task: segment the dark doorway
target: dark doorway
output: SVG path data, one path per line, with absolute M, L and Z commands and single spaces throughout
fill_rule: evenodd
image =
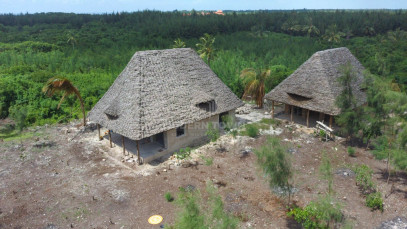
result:
M 164 147 L 165 147 L 164 138 L 164 133 L 162 132 L 163 133 L 156 134 L 155 137 L 156 138 L 155 141 Z

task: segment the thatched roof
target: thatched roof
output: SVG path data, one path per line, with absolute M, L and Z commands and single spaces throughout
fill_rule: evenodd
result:
M 366 102 L 366 95 L 361 89 L 362 84 L 364 79 L 363 74 L 364 68 L 348 49 L 343 47 L 316 52 L 292 74 L 288 77 L 271 91 L 265 95 L 266 99 L 272 100 L 323 113 L 333 115 L 339 115 L 340 109 L 335 105 L 335 101 L 338 95 L 342 92 L 343 88 L 339 84 L 338 79 L 342 74 L 341 67 L 349 62 L 352 65 L 357 77 L 352 86 L 353 92 L 359 106 Z
M 232 110 L 243 105 L 242 101 L 222 82 L 197 54 L 194 50 L 187 48 L 181 49 L 157 50 L 136 52 L 126 67 L 101 99 L 88 114 L 89 119 L 115 132 L 134 140 L 138 140 L 168 130 L 198 121 L 220 113 Z M 200 108 L 198 103 L 215 102 L 216 110 L 211 112 Z

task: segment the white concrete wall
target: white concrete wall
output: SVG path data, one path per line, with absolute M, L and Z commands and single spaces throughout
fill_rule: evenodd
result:
M 219 115 L 215 115 L 209 118 L 190 124 L 186 125 L 185 134 L 181 136 L 176 137 L 176 130 L 175 128 L 165 132 L 165 140 L 167 149 L 166 151 L 170 153 L 177 151 L 181 148 L 184 148 L 188 146 L 195 146 L 203 143 L 208 140 L 206 134 L 208 123 L 212 122 L 215 128 L 219 128 Z
M 207 127 L 210 121 L 215 128 L 219 128 L 219 115 L 215 115 L 206 119 L 190 124 L 186 125 L 185 134 L 181 136 L 177 137 L 176 134 L 176 128 L 164 132 L 164 141 L 166 149 L 164 151 L 157 153 L 149 158 L 145 158 L 145 163 L 154 160 L 158 158 L 177 151 L 182 148 L 196 146 L 208 142 L 209 139 L 206 135 Z M 234 116 L 236 111 L 232 110 L 228 112 L 228 114 Z

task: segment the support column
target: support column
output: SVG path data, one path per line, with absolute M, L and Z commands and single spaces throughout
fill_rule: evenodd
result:
M 307 128 L 309 128 L 309 115 L 310 111 L 311 110 L 307 109 L 306 122 Z
M 97 124 L 98 135 L 98 139 L 101 140 L 102 140 L 100 133 L 100 126 L 101 125 Z
M 275 104 L 274 99 L 272 102 L 272 119 L 274 119 L 274 118 L 275 106 L 274 108 Z
M 293 110 L 294 106 L 293 105 L 289 105 L 291 106 L 291 114 L 290 118 L 291 122 L 293 122 L 293 118 L 294 108 Z
M 329 127 L 332 128 L 333 118 L 333 117 L 334 116 L 330 115 L 329 123 Z
M 319 117 L 319 121 L 323 122 L 325 118 L 325 114 L 321 112 L 320 111 Z
M 138 164 L 140 165 L 141 164 L 140 155 L 139 144 L 139 140 L 136 141 L 137 148 L 137 152 Z
M 112 148 L 112 143 L 111 132 L 109 129 L 108 132 L 109 136 L 110 148 Z
M 126 155 L 125 150 L 125 140 L 123 134 L 122 136 L 122 143 L 123 151 L 123 155 Z

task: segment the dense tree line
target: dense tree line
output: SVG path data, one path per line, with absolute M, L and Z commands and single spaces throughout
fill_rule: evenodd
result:
M 231 12 L 223 16 L 211 14 L 203 15 L 196 11 L 192 11 L 191 15 L 177 11 L 172 12 L 146 11 L 129 13 L 91 14 L 46 13 L 13 15 L 7 14 L 0 15 L 0 31 L 24 30 L 28 27 L 32 27 L 31 36 L 41 32 L 45 28 L 63 25 L 66 30 L 75 30 L 84 29 L 88 26 L 98 26 L 101 30 L 109 28 L 131 31 L 147 36 L 158 36 L 175 39 L 179 37 L 188 38 L 201 36 L 205 33 L 214 34 L 229 34 L 240 31 L 249 31 L 253 29 L 265 30 L 273 32 L 283 32 L 292 35 L 305 35 L 308 31 L 298 28 L 303 27 L 315 26 L 323 34 L 330 25 L 337 24 L 339 31 L 347 31 L 355 36 L 371 36 L 377 34 L 383 34 L 388 31 L 398 29 L 407 30 L 407 13 L 403 10 L 367 10 L 361 11 L 339 10 L 332 11 L 316 10 L 294 10 L 290 11 L 264 11 L 242 12 Z
M 270 70 L 270 76 L 265 79 L 265 93 L 270 90 L 290 74 L 316 51 L 334 47 L 347 46 L 370 72 L 393 82 L 403 91 L 407 82 L 407 44 L 406 40 L 407 12 L 399 10 L 391 11 L 305 11 L 294 11 L 227 12 L 226 16 L 212 15 L 203 16 L 198 12 L 169 12 L 147 11 L 128 13 L 118 13 L 91 15 L 87 14 L 46 13 L 13 15 L 9 14 L 0 15 L 0 118 L 5 118 L 21 108 L 27 109 L 27 123 L 32 124 L 64 122 L 81 116 L 80 103 L 72 97 L 68 97 L 58 110 L 58 99 L 45 97 L 41 92 L 42 85 L 51 77 L 64 77 L 70 80 L 78 89 L 83 97 L 85 109 L 89 110 L 101 97 L 124 67 L 135 52 L 140 50 L 172 48 L 176 39 L 179 44 L 196 49 L 201 37 L 207 32 L 216 38 L 213 44 L 214 55 L 210 59 L 210 66 L 214 71 L 240 98 L 243 94 L 245 86 L 241 74 L 242 70 L 249 68 L 261 70 Z

